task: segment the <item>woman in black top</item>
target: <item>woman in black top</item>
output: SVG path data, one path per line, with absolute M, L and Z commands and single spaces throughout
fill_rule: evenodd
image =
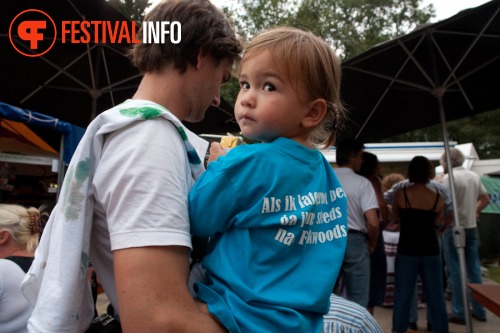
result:
M 400 224 L 400 237 L 396 256 L 393 322 L 393 332 L 405 332 L 409 324 L 409 315 L 411 301 L 418 274 L 421 278 L 423 290 L 427 303 L 428 308 L 429 322 L 432 326 L 433 332 L 448 333 L 448 321 L 443 287 L 441 255 L 438 234 L 438 227 L 443 218 L 444 204 L 442 196 L 436 191 L 426 186 L 434 173 L 432 163 L 426 158 L 422 156 L 416 156 L 412 160 L 408 168 L 409 187 L 398 190 L 395 194 L 394 202 L 392 206 L 393 216 L 397 216 Z

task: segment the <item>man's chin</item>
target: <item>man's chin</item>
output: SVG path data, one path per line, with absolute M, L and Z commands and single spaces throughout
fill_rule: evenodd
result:
M 183 120 L 186 122 L 191 123 L 197 123 L 201 122 L 204 118 L 205 114 L 204 114 L 202 115 L 201 115 L 197 117 L 187 117 Z

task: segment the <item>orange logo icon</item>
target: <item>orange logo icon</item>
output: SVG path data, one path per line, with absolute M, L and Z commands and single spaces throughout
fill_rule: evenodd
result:
M 9 38 L 12 45 L 20 54 L 30 57 L 35 57 L 40 56 L 48 52 L 53 46 L 56 40 L 57 31 L 55 23 L 50 16 L 41 10 L 33 9 L 29 9 L 20 13 L 13 19 L 9 28 Z

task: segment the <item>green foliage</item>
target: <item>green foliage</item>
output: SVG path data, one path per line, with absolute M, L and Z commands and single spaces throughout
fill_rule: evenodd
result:
M 291 25 L 295 18 L 299 3 L 299 0 L 261 0 L 257 1 L 251 0 L 239 0 L 233 2 L 231 7 L 223 7 L 224 12 L 232 19 L 238 33 L 242 36 L 244 40 L 248 40 L 258 32 L 270 27 L 280 25 Z
M 111 5 L 120 12 L 127 18 L 133 21 L 136 21 L 142 23 L 145 15 L 144 13 L 146 8 L 147 8 L 151 5 L 150 0 L 107 0 Z
M 236 98 L 238 94 L 240 89 L 239 82 L 238 78 L 233 76 L 228 82 L 224 83 L 221 87 L 221 95 L 230 105 L 234 105 L 236 101 Z
M 489 272 L 490 274 L 489 278 L 497 283 L 499 283 L 500 285 L 500 267 L 496 266 L 498 267 L 488 267 Z
M 432 5 L 419 10 L 421 0 L 374 0 L 370 1 L 362 0 L 304 0 L 298 12 L 296 26 L 301 27 L 308 27 L 314 32 L 322 37 L 338 50 L 341 57 L 348 59 L 366 50 L 372 46 L 408 32 L 420 25 L 428 22 L 435 13 Z
M 435 14 L 432 5 L 419 10 L 422 0 L 277 0 L 236 0 L 223 7 L 223 11 L 230 17 L 239 35 L 246 41 L 250 40 L 252 36 L 263 30 L 274 26 L 285 25 L 296 27 L 311 31 L 322 37 L 337 50 L 339 55 L 343 58 L 349 58 L 362 52 L 373 45 L 387 40 L 395 36 L 403 34 L 428 21 Z M 233 80 L 222 86 L 221 95 L 230 103 L 235 100 L 239 89 L 238 80 Z
M 456 120 L 447 122 L 448 137 L 450 141 L 455 141 L 459 143 L 473 143 L 478 154 L 481 159 L 485 159 L 500 158 L 500 135 L 498 131 L 498 124 L 500 117 L 500 110 L 495 110 Z M 383 140 L 382 142 L 418 142 L 443 141 L 443 137 L 441 125 L 434 126 L 410 132 Z
M 322 37 L 336 49 L 341 57 L 347 59 L 360 53 L 374 45 L 410 31 L 420 25 L 428 22 L 430 18 L 434 16 L 434 9 L 432 5 L 420 8 L 422 0 L 296 0 L 292 1 L 284 0 L 239 0 L 230 7 L 224 7 L 225 12 L 233 19 L 239 33 L 247 40 L 260 31 L 273 26 L 282 25 L 288 25 L 312 31 Z

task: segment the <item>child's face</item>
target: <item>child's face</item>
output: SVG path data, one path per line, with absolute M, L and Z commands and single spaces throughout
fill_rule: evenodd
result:
M 258 51 L 247 59 L 243 59 L 240 76 L 240 89 L 235 106 L 235 116 L 243 135 L 256 140 L 269 141 L 281 136 L 293 139 L 304 135 L 305 130 L 301 124 L 308 110 L 304 85 L 301 81 L 297 86 L 300 98 L 291 83 L 284 69 L 275 62 L 269 51 Z

